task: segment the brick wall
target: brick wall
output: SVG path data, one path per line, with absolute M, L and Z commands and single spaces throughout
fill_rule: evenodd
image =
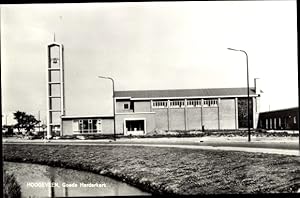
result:
M 218 129 L 218 108 L 216 107 L 203 107 L 203 124 L 201 124 L 205 126 L 205 129 Z
M 73 127 L 72 122 L 73 124 L 72 120 L 63 120 L 62 124 L 63 128 L 63 134 L 62 132 L 63 137 L 65 135 L 73 135 Z
M 113 118 L 109 119 L 102 119 L 102 134 L 113 134 L 114 125 Z
M 168 111 L 165 107 L 164 109 L 152 109 L 155 114 L 155 118 L 156 126 L 158 129 L 167 130 L 168 130 Z
M 133 112 L 133 109 L 130 109 L 130 104 L 130 100 L 124 100 L 118 101 L 117 99 L 116 104 L 116 112 L 119 113 L 124 113 Z M 129 109 L 124 109 L 124 104 L 127 104 L 129 108 Z
M 134 112 L 148 112 L 152 111 L 150 109 L 150 101 L 134 101 Z
M 185 130 L 185 121 L 184 112 L 184 108 L 170 108 L 170 130 Z
M 219 105 L 220 117 L 220 129 L 235 129 L 235 100 L 233 99 L 221 99 L 221 101 Z
M 195 107 L 197 108 L 187 108 L 187 129 L 190 130 L 194 129 L 198 129 L 198 130 L 202 128 L 201 121 L 201 108 L 199 107 Z

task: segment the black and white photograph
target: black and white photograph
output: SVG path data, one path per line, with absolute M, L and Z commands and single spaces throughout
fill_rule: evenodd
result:
M 300 193 L 300 155 L 297 14 L 297 1 L 169 1 L 113 2 L 44 3 L 0 4 L 1 22 L 1 93 L 3 197 L 83 197 L 191 195 L 204 196 L 233 195 L 279 195 L 294 196 Z

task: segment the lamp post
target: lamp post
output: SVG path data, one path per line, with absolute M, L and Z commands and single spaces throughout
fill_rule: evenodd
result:
M 229 50 L 238 51 L 242 52 L 246 55 L 247 71 L 247 95 L 248 105 L 247 103 L 248 109 L 248 117 L 247 115 L 248 119 L 248 142 L 252 141 L 251 140 L 250 127 L 250 107 L 249 102 L 250 104 L 249 88 L 249 75 L 248 60 L 248 54 L 243 50 L 239 50 L 231 48 L 226 48 Z
M 102 76 L 98 76 L 98 78 L 108 79 L 112 81 L 113 97 L 113 112 L 114 128 L 114 141 L 116 141 L 116 128 L 115 113 L 115 95 L 114 82 L 113 78 L 109 77 Z

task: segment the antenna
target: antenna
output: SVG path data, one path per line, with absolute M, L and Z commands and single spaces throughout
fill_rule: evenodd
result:
M 55 43 L 56 41 L 56 36 L 54 31 L 53 35 L 53 39 Z M 59 20 L 62 21 L 62 16 L 59 16 Z

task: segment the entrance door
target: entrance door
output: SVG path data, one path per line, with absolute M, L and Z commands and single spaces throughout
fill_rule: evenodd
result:
M 143 135 L 145 132 L 145 120 L 125 120 L 125 125 L 126 133 L 124 134 L 129 135 Z

